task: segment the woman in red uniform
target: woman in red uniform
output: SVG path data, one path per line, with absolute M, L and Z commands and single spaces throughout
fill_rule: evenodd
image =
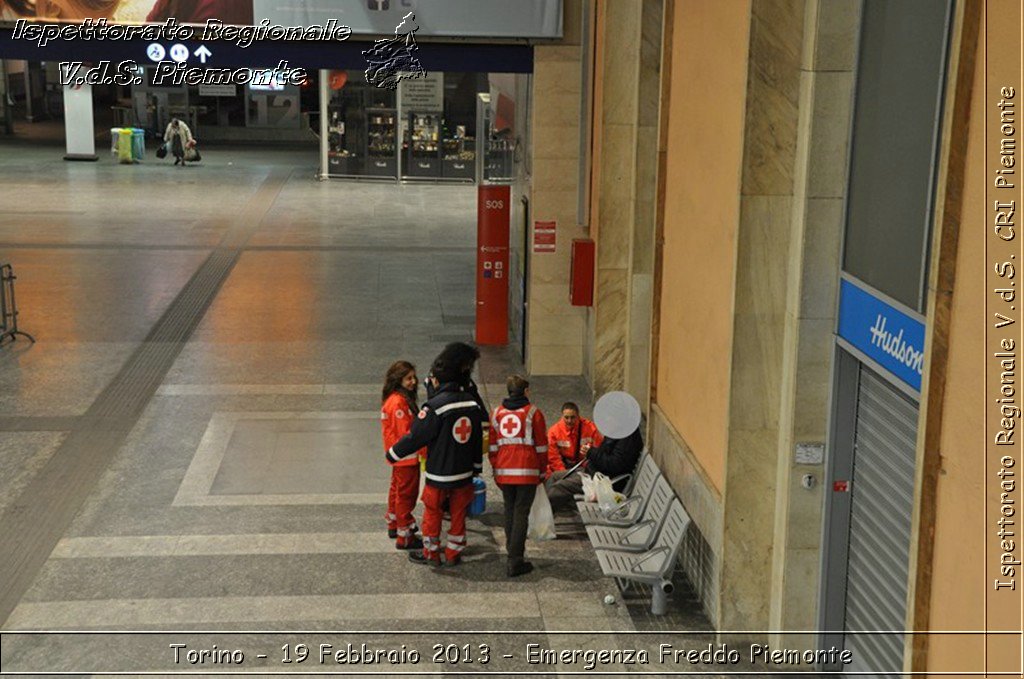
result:
M 422 542 L 418 534 L 418 528 L 412 512 L 416 505 L 419 488 L 420 458 L 426 452 L 424 448 L 416 455 L 411 455 L 396 462 L 391 462 L 392 472 L 386 515 L 389 537 L 395 538 L 397 549 L 422 549 Z M 388 450 L 410 430 L 417 408 L 416 397 L 418 382 L 414 366 L 406 361 L 397 361 L 388 369 L 382 394 L 381 422 L 384 451 Z

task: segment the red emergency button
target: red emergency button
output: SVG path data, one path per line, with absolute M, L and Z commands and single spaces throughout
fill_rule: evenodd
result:
M 850 482 L 847 480 L 837 480 L 833 482 L 833 492 L 849 492 L 849 488 Z

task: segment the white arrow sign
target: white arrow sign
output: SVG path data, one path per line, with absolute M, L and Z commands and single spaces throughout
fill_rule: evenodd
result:
M 199 58 L 201 63 L 205 64 L 208 58 L 212 56 L 212 52 L 202 44 L 193 54 Z

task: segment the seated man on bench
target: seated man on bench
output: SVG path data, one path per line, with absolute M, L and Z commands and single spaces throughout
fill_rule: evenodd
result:
M 611 478 L 633 472 L 644 446 L 639 425 L 632 433 L 623 438 L 604 437 L 600 444 L 595 446 L 580 447 L 581 455 L 585 458 L 581 468 L 591 474 L 602 473 Z M 574 495 L 582 492 L 582 481 L 578 470 L 567 472 L 555 472 L 547 480 L 546 487 L 553 510 L 557 511 L 575 507 Z M 624 480 L 615 485 L 618 491 L 625 484 Z

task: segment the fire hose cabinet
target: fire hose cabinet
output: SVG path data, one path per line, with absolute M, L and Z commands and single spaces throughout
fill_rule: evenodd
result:
M 573 239 L 571 250 L 570 292 L 570 303 L 574 306 L 593 306 L 595 266 L 595 242 L 590 238 L 585 239 Z

